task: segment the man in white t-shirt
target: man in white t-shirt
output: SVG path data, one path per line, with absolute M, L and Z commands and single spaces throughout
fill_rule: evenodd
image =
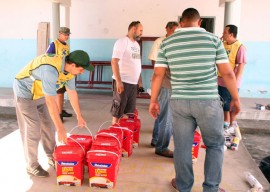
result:
M 111 113 L 113 117 L 112 124 L 118 123 L 119 118 L 124 114 L 129 113 L 133 113 L 135 109 L 136 105 L 137 87 L 138 82 L 141 71 L 141 65 L 140 46 L 136 40 L 141 37 L 143 32 L 143 28 L 142 24 L 138 21 L 134 21 L 130 23 L 128 28 L 128 32 L 127 36 L 117 40 L 114 46 L 113 51 L 111 65 L 112 65 L 113 79 L 113 101 L 111 109 Z

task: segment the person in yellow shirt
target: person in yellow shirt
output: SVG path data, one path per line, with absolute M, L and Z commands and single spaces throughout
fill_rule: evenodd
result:
M 223 44 L 228 56 L 230 65 L 234 72 L 236 78 L 238 91 L 239 90 L 241 83 L 242 77 L 244 70 L 245 65 L 247 61 L 246 53 L 246 49 L 245 47 L 237 38 L 238 31 L 238 27 L 234 25 L 227 25 L 224 29 L 223 35 L 222 40 L 223 38 Z M 236 117 L 235 113 L 232 112 L 234 111 L 230 111 L 230 105 L 232 97 L 227 88 L 225 85 L 223 78 L 219 72 L 218 73 L 218 91 L 224 103 L 223 109 L 224 113 L 224 128 L 227 129 L 232 130 L 233 133 L 235 131 L 234 130 L 238 128 L 238 125 L 236 121 Z M 229 129 L 229 127 L 231 127 L 234 129 Z
M 71 33 L 70 34 L 70 29 L 66 27 L 60 27 L 59 31 L 59 35 L 58 39 L 57 39 L 50 44 L 46 52 L 46 53 L 50 53 L 59 55 L 63 55 L 65 56 L 69 54 L 70 50 L 69 46 L 67 43 L 68 40 Z M 62 88 L 58 90 L 57 91 L 57 103 L 59 110 L 61 120 L 63 121 L 63 117 L 72 117 L 72 114 L 71 114 L 67 112 L 63 109 L 64 101 L 64 94 L 66 91 L 65 87 Z
M 61 55 L 49 54 L 40 55 L 28 63 L 16 76 L 14 81 L 13 88 L 15 99 L 15 103 L 18 126 L 20 131 L 26 163 L 26 169 L 28 174 L 38 177 L 48 177 L 49 173 L 41 167 L 38 161 L 38 146 L 41 141 L 44 150 L 48 158 L 48 164 L 54 167 L 55 165 L 53 157 L 54 148 L 56 144 L 55 139 L 55 130 L 57 133 L 58 141 L 61 143 L 67 143 L 67 138 L 66 129 L 61 121 L 56 101 L 57 90 L 65 86 L 73 108 L 76 114 L 78 122 L 78 126 L 82 127 L 87 125 L 81 113 L 78 95 L 75 86 L 75 76 L 84 73 L 84 70 L 92 70 L 95 68 L 89 64 L 90 60 L 89 56 L 85 51 L 79 50 L 75 50 L 65 57 Z

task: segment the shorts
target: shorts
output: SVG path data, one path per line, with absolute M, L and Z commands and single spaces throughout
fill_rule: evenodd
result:
M 117 93 L 116 85 L 116 81 L 114 79 L 113 81 L 113 86 L 112 84 L 113 90 L 113 99 L 112 104 L 111 111 L 110 111 L 113 117 L 120 118 L 125 114 L 128 113 L 134 113 L 134 111 L 136 107 L 137 87 L 137 83 L 136 85 L 123 82 L 124 87 L 124 91 L 121 94 Z
M 64 85 L 63 87 L 57 90 L 57 94 L 64 94 L 66 91 L 66 87 Z
M 223 103 L 223 111 L 227 111 L 226 112 L 230 111 L 230 105 L 232 98 L 230 94 L 230 93 L 226 87 L 218 86 L 218 92 L 220 96 Z M 239 89 L 238 90 L 239 92 Z

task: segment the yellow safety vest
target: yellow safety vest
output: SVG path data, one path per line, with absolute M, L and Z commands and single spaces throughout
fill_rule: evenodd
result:
M 229 62 L 233 70 L 234 70 L 235 66 L 236 68 L 236 63 L 237 55 L 238 51 L 242 44 L 242 43 L 237 40 L 237 41 L 230 45 L 229 45 L 225 42 L 223 42 L 225 50 L 226 50 L 228 56 Z M 218 76 L 221 77 L 221 75 L 218 70 Z
M 54 41 L 55 47 L 55 54 L 60 55 L 65 55 L 65 56 L 69 54 L 69 45 L 67 44 L 65 45 L 62 43 L 57 39 Z
M 64 86 L 65 86 L 66 82 L 71 79 L 75 77 L 74 75 L 70 74 L 65 75 L 61 70 L 62 65 L 64 56 L 60 55 L 50 54 L 44 54 L 40 56 L 39 56 L 34 59 L 29 63 L 17 74 L 15 78 L 19 80 L 22 79 L 26 78 L 30 78 L 33 80 L 33 84 L 31 90 L 31 92 L 33 96 L 33 100 L 38 99 L 44 97 L 44 94 L 42 90 L 42 82 L 41 80 L 37 80 L 31 75 L 32 71 L 36 69 L 42 65 L 51 65 L 51 66 L 56 68 L 58 72 L 58 79 L 56 83 L 56 91 Z

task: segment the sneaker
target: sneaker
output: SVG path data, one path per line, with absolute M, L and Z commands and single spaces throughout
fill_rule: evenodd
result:
M 235 134 L 235 128 L 232 126 L 228 127 L 230 128 L 224 130 L 224 135 L 227 136 L 234 136 Z
M 230 123 L 226 122 L 224 122 L 224 129 L 228 129 L 230 125 Z
M 69 113 L 64 110 L 62 110 L 62 114 L 61 112 L 62 117 L 72 117 L 72 114 Z
M 161 152 L 157 151 L 155 151 L 155 154 L 166 157 L 171 158 L 173 158 L 173 151 L 172 151 L 168 149 L 165 150 Z
M 55 162 L 53 158 L 48 158 L 48 163 L 51 167 L 55 169 Z
M 31 169 L 27 169 L 27 173 L 34 176 L 39 177 L 48 177 L 49 175 L 50 174 L 46 171 L 39 165 L 37 168 L 30 170 Z

